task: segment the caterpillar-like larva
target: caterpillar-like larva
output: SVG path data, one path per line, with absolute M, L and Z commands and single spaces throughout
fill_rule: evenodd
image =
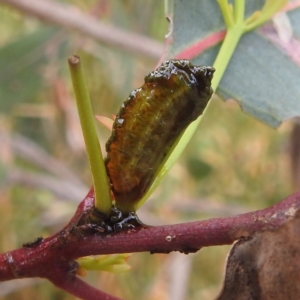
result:
M 178 137 L 192 121 L 196 120 L 203 112 L 213 92 L 211 84 L 214 68 L 206 66 L 194 66 L 187 60 L 170 60 L 164 62 L 158 69 L 145 76 L 145 83 L 139 88 L 132 92 L 122 106 L 114 121 L 112 134 L 106 144 L 107 156 L 105 160 L 106 169 L 111 183 L 117 206 L 124 211 L 132 211 L 138 202 L 148 190 L 152 183 L 157 169 Z

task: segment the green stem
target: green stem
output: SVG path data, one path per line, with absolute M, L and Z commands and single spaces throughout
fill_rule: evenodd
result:
M 219 6 L 223 16 L 223 18 L 227 28 L 228 28 L 234 25 L 234 21 L 232 12 L 231 10 L 232 6 L 229 5 L 227 0 L 218 0 Z
M 235 0 L 234 3 L 234 19 L 235 21 L 233 27 L 241 26 L 243 29 L 244 25 L 243 22 L 244 24 L 245 10 L 245 0 Z
M 237 46 L 239 41 L 243 34 L 244 30 L 243 22 L 244 16 L 244 0 L 236 0 L 235 3 L 239 2 L 239 5 L 235 9 L 235 20 L 238 20 L 238 23 L 234 23 L 233 26 L 229 27 L 227 31 L 226 35 L 216 59 L 213 65 L 216 71 L 212 80 L 212 87 L 215 92 L 226 70 L 230 60 Z M 177 146 L 178 147 L 182 148 L 182 152 L 188 142 L 189 142 L 197 128 L 202 118 L 202 116 L 199 118 L 189 126 L 181 138 Z M 208 105 L 209 107 L 210 101 Z
M 242 35 L 244 31 L 244 27 L 242 22 L 244 18 L 244 0 L 236 0 L 236 2 L 240 2 L 238 6 L 235 11 L 235 20 L 238 20 L 238 23 L 233 24 L 229 27 L 225 38 L 219 52 L 217 57 L 213 65 L 216 70 L 212 82 L 212 86 L 213 90 L 216 90 L 223 76 L 231 58 Z M 185 131 L 182 136 L 178 138 L 178 142 L 170 150 L 171 153 L 164 165 L 159 172 L 157 176 L 152 185 L 145 195 L 137 205 L 136 209 L 142 206 L 147 199 L 153 192 L 168 172 L 178 159 L 181 154 L 192 137 L 199 125 L 205 112 L 201 116 L 188 127 Z M 228 1 L 222 1 L 223 9 Z M 208 103 L 206 110 L 209 105 Z
M 226 70 L 232 56 L 237 46 L 240 39 L 243 34 L 243 28 L 233 27 L 227 31 L 227 32 L 217 57 L 213 65 L 216 70 L 212 82 L 212 87 L 215 91 L 216 90 Z
M 95 125 L 94 118 L 91 106 L 83 69 L 79 56 L 73 56 L 68 60 L 77 106 L 82 129 L 88 157 L 93 178 L 95 198 L 95 206 L 98 211 L 108 215 L 111 211 L 112 203 L 109 184 L 100 147 Z

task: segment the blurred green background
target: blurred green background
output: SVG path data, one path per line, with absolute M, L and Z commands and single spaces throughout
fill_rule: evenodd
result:
M 1 252 L 12 250 L 40 235 L 49 236 L 66 224 L 91 185 L 91 179 L 75 105 L 68 68 L 67 58 L 74 54 L 79 54 L 83 61 L 95 115 L 110 116 L 116 113 L 131 91 L 141 85 L 146 74 L 155 68 L 160 55 L 141 55 L 117 46 L 110 46 L 91 37 L 66 26 L 53 25 L 53 19 L 38 20 L 30 13 L 0 3 L 0 205 L 1 209 L 0 228 L 0 244 Z M 214 217 L 228 216 L 262 208 L 273 204 L 291 194 L 297 188 L 296 175 L 292 172 L 293 122 L 286 122 L 276 131 L 243 114 L 235 101 L 222 102 L 215 96 L 195 136 L 176 165 L 151 198 L 139 212 L 141 220 L 150 225 L 170 224 Z M 168 255 L 133 254 L 129 261 L 133 270 L 125 274 L 91 273 L 86 277 L 87 281 L 105 291 L 126 299 L 213 299 L 220 291 L 225 261 L 230 246 L 208 248 L 188 256 L 175 253 Z M 149 38 L 159 45 L 158 52 L 163 49 L 164 37 L 168 30 L 168 25 L 165 19 L 163 1 L 125 0 L 104 0 L 72 1 L 64 0 L 56 3 L 64 4 L 69 13 L 78 9 L 107 24 L 112 24 L 129 33 L 133 32 Z M 32 279 L 0 283 L 0 299 L 75 299 L 43 280 Z M 110 133 L 103 125 L 98 124 L 99 137 L 103 150 Z

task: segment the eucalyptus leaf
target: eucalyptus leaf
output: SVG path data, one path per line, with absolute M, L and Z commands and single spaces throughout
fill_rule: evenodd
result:
M 237 100 L 244 111 L 272 127 L 277 127 L 285 120 L 300 115 L 300 87 L 299 83 L 300 69 L 288 54 L 286 49 L 280 48 L 270 37 L 270 31 L 275 30 L 270 21 L 268 25 L 245 34 L 241 39 L 217 90 L 220 95 L 226 99 L 233 98 Z M 174 42 L 170 51 L 170 56 L 174 56 L 197 42 L 217 32 L 225 30 L 223 19 L 216 1 L 205 0 L 201 1 L 193 0 L 187 2 L 175 1 L 174 8 L 174 27 L 173 38 Z M 220 48 L 220 44 L 207 50 L 192 60 L 195 65 L 212 65 Z M 299 36 L 300 8 L 288 13 L 289 18 L 295 35 Z M 246 1 L 246 17 L 263 7 L 264 1 Z M 292 44 L 286 47 L 293 47 Z

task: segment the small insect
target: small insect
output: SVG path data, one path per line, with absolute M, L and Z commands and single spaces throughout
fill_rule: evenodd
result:
M 105 164 L 115 198 L 117 207 L 126 212 L 135 210 L 135 206 L 151 186 L 155 173 L 175 141 L 191 122 L 197 119 L 203 112 L 213 92 L 211 86 L 214 68 L 203 66 L 194 66 L 187 60 L 170 60 L 164 62 L 159 68 L 146 76 L 144 85 L 132 92 L 122 106 L 114 121 L 112 134 L 106 145 L 107 156 L 105 160 Z

